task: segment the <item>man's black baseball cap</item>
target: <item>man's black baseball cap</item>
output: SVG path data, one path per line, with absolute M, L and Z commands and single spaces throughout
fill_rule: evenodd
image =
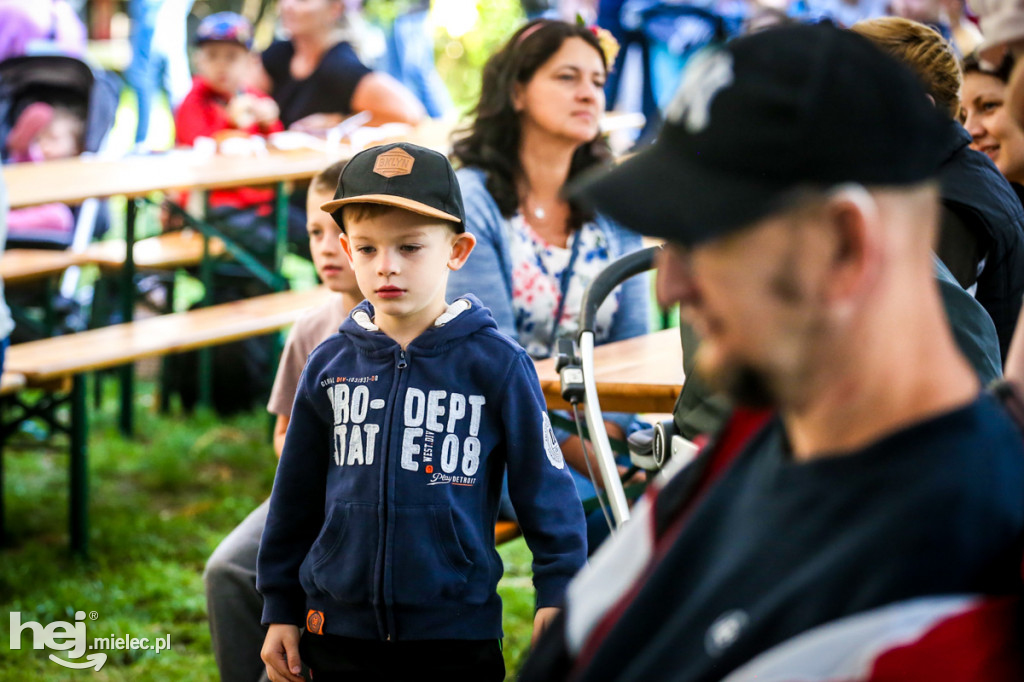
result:
M 828 24 L 776 27 L 697 54 L 687 66 L 680 87 L 666 111 L 666 121 L 655 143 L 609 172 L 588 176 L 571 189 L 572 196 L 639 232 L 690 245 L 717 238 L 779 211 L 796 190 L 856 183 L 867 186 L 907 186 L 935 176 L 943 154 L 943 136 L 949 119 L 932 104 L 915 74 L 860 36 Z
M 371 148 L 358 153 L 349 161 L 341 174 L 333 200 L 322 205 L 321 210 L 328 212 L 343 231 L 342 206 L 355 203 L 371 203 L 398 207 L 418 214 L 453 222 L 457 232 L 465 232 L 463 201 L 460 188 L 452 166 L 443 154 L 414 144 L 401 142 Z

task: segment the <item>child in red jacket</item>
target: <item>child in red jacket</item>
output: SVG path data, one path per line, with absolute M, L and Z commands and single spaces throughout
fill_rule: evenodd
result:
M 198 137 L 222 138 L 239 135 L 263 135 L 283 130 L 276 103 L 266 94 L 244 86 L 249 63 L 249 51 L 252 39 L 252 27 L 245 18 L 233 12 L 220 12 L 206 17 L 199 25 L 196 38 L 198 49 L 196 56 L 197 74 L 191 90 L 180 106 L 175 117 L 177 143 L 192 146 Z M 258 205 L 266 206 L 259 215 L 269 214 L 273 193 L 271 189 L 242 188 L 212 192 L 209 203 L 215 208 L 245 209 Z

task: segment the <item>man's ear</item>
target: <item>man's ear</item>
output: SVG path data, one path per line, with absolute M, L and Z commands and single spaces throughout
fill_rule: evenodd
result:
M 339 241 L 343 250 L 345 253 L 350 264 L 351 264 L 353 259 L 352 254 L 351 245 L 348 238 L 347 233 L 341 232 L 339 236 Z
M 474 236 L 466 231 L 455 235 L 451 245 L 451 254 L 449 259 L 447 265 L 450 270 L 458 270 L 463 266 L 470 255 L 476 244 L 476 240 Z
M 825 218 L 831 232 L 832 249 L 828 266 L 830 272 L 826 294 L 829 300 L 836 301 L 856 297 L 876 280 L 881 270 L 882 252 L 879 209 L 874 197 L 863 187 L 851 185 L 839 188 L 830 198 L 825 209 Z

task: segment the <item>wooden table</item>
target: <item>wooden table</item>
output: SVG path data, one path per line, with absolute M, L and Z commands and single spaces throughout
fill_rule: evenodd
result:
M 177 150 L 161 154 L 107 159 L 80 157 L 40 162 L 4 165 L 3 171 L 12 209 L 50 203 L 78 204 L 89 198 L 106 198 L 114 196 L 136 198 L 158 191 L 193 190 L 207 190 L 275 183 L 309 178 L 334 161 L 349 154 L 347 149 L 339 148 L 339 154 L 330 155 L 317 151 L 272 152 L 260 157 L 208 155 L 197 154 L 191 150 Z
M 651 334 L 595 347 L 596 383 L 602 411 L 671 413 L 684 382 L 681 341 L 678 329 L 668 329 Z M 570 406 L 561 398 L 560 379 L 554 368 L 554 357 L 535 363 L 541 386 L 550 409 L 565 409 Z
M 310 179 L 333 162 L 349 157 L 356 152 L 345 144 L 329 150 L 302 149 L 290 151 L 270 150 L 264 155 L 248 156 L 208 155 L 189 149 L 178 149 L 164 153 L 108 159 L 93 157 L 79 157 L 40 162 L 3 165 L 3 173 L 12 209 L 50 203 L 78 204 L 87 199 L 120 196 L 131 198 L 141 197 L 157 191 L 209 190 L 271 184 Z M 446 152 L 453 124 L 443 121 L 429 121 L 403 135 L 403 139 Z

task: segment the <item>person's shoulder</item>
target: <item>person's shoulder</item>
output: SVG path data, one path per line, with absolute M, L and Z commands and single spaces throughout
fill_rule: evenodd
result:
M 279 84 L 288 80 L 291 59 L 294 55 L 294 47 L 289 41 L 277 40 L 272 43 L 261 53 L 260 60 L 267 74 L 272 82 Z
M 487 181 L 487 176 L 484 170 L 477 167 L 463 167 L 455 171 L 467 215 L 473 216 L 475 229 L 492 228 L 497 227 L 500 223 L 502 218 L 498 206 L 486 185 Z
M 1016 477 L 1024 487 L 1024 439 L 1003 408 L 991 394 L 982 391 L 975 400 L 954 410 L 916 423 L 888 441 L 890 448 L 908 458 L 915 457 L 929 464 L 934 474 L 949 475 L 959 480 L 960 475 L 968 471 L 977 480 L 984 478 L 984 471 L 995 477 Z
M 968 430 L 968 434 L 974 433 L 984 438 L 1001 441 L 1004 445 L 1003 450 L 1024 455 L 1024 438 L 1004 408 L 999 402 L 995 396 L 988 392 L 984 392 L 967 408 L 973 418 L 972 428 Z
M 332 294 L 325 302 L 304 312 L 294 323 L 292 333 L 296 339 L 309 339 L 307 352 L 310 352 L 323 341 L 337 331 L 349 312 L 345 307 L 343 297 L 339 294 Z
M 515 372 L 520 370 L 523 362 L 533 363 L 531 359 L 525 350 L 514 340 L 496 327 L 484 327 L 477 330 L 460 341 L 458 350 L 461 357 L 478 357 L 484 359 L 482 364 L 483 368 L 488 375 L 486 381 L 493 381 L 497 376 L 506 377 Z
M 338 367 L 350 358 L 347 351 L 351 350 L 351 344 L 347 342 L 343 334 L 336 331 L 313 343 L 312 348 L 309 352 L 306 361 L 306 373 L 313 377 L 329 366 Z
M 337 59 L 342 59 L 360 61 L 356 52 L 352 45 L 346 41 L 340 41 L 329 48 L 327 52 L 328 58 Z
M 204 106 L 210 98 L 212 91 L 205 79 L 201 76 L 195 75 L 192 80 L 191 87 L 179 106 L 178 111 L 183 107 L 196 106 Z
M 983 393 L 969 405 L 920 425 L 915 431 L 915 442 L 907 444 L 900 456 L 910 456 L 906 463 L 911 467 L 906 490 L 920 485 L 917 495 L 932 502 L 936 510 L 952 510 L 954 519 L 966 512 L 987 527 L 984 531 L 1001 532 L 1008 521 L 1019 528 L 1024 511 L 1024 439 L 1003 408 L 991 394 Z M 976 528 L 967 532 L 975 534 L 983 532 Z
M 294 47 L 290 41 L 286 40 L 275 40 L 260 54 L 265 63 L 268 60 L 275 61 L 283 59 L 290 59 L 294 52 Z
M 373 71 L 361 61 L 351 44 L 343 41 L 335 44 L 326 53 L 318 69 L 333 73 L 342 72 L 346 74 L 361 74 Z
M 473 193 L 481 191 L 486 192 L 486 175 L 482 168 L 471 166 L 464 166 L 456 170 L 456 175 L 460 188 L 464 196 L 471 191 Z
M 182 102 L 193 100 L 203 95 L 209 91 L 209 88 L 204 78 L 199 75 L 194 75 L 192 79 L 191 85 L 189 90 Z

